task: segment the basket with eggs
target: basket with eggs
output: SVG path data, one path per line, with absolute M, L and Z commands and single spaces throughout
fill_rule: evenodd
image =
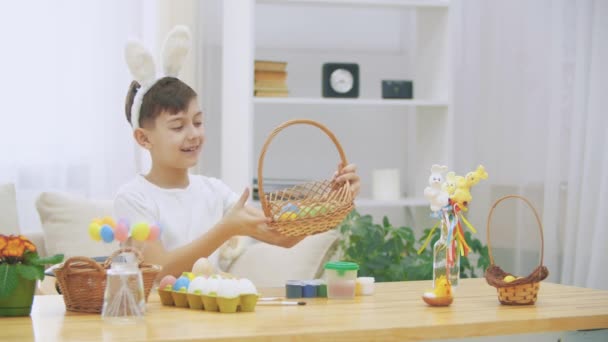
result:
M 508 195 L 497 200 L 491 208 L 487 221 L 487 229 L 488 251 L 490 261 L 490 265 L 485 273 L 485 277 L 488 284 L 497 288 L 499 303 L 506 305 L 530 305 L 536 302 L 540 288 L 540 281 L 544 280 L 548 275 L 548 269 L 543 265 L 544 245 L 543 230 L 541 221 L 537 212 L 532 205 L 526 198 L 515 195 Z M 539 228 L 541 245 L 539 266 L 534 269 L 527 277 L 518 277 L 505 271 L 493 262 L 494 260 L 491 247 L 490 232 L 490 225 L 493 213 L 497 205 L 507 199 L 519 199 L 525 202 L 533 212 Z
M 332 140 L 339 153 L 342 165 L 348 165 L 344 151 L 334 134 L 325 126 L 315 121 L 303 119 L 298 119 L 285 122 L 274 129 L 265 142 L 262 148 L 258 164 L 258 182 L 261 206 L 266 216 L 272 219 L 269 226 L 284 235 L 293 236 L 311 235 L 324 232 L 336 227 L 354 207 L 354 198 L 348 182 L 338 184 L 330 180 L 315 181 L 297 185 L 289 188 L 267 193 L 264 192 L 263 169 L 265 156 L 269 146 L 276 135 L 286 128 L 295 125 L 311 125 L 320 129 Z

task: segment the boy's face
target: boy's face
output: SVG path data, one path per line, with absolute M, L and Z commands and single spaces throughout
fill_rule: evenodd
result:
M 154 128 L 150 129 L 145 129 L 149 144 L 149 149 L 153 163 L 161 165 L 165 167 L 184 169 L 192 167 L 196 165 L 200 153 L 204 142 L 204 134 L 203 115 L 195 97 L 190 102 L 187 110 L 173 114 L 167 111 L 163 111 L 155 120 Z

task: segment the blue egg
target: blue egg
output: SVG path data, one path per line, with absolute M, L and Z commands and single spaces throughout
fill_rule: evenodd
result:
M 173 291 L 178 291 L 182 288 L 184 287 L 187 289 L 188 289 L 190 281 L 187 276 L 180 276 L 175 282 L 173 285 Z
M 105 224 L 101 227 L 100 233 L 101 237 L 105 243 L 111 243 L 114 239 L 114 233 L 112 229 L 109 225 Z
M 298 206 L 295 205 L 291 203 L 289 203 L 285 205 L 281 208 L 280 214 L 287 212 L 299 213 L 300 210 L 299 210 Z

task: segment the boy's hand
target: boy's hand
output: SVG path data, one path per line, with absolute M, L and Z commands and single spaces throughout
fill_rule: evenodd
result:
M 297 237 L 291 237 L 285 236 L 269 228 L 267 225 L 270 221 L 261 210 L 244 205 L 249 197 L 249 189 L 246 188 L 240 198 L 226 214 L 220 223 L 232 228 L 234 235 L 245 235 L 270 244 L 288 248 L 293 246 L 305 238 L 305 236 Z
M 347 166 L 343 167 L 342 163 L 338 163 L 338 171 L 336 171 L 333 177 L 332 181 L 341 184 L 347 181 L 350 183 L 353 196 L 354 198 L 359 194 L 360 188 L 360 178 L 356 171 L 356 164 L 348 164 Z

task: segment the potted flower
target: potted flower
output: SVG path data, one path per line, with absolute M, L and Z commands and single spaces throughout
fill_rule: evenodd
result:
M 36 280 L 43 280 L 44 276 L 44 265 L 60 263 L 63 259 L 63 255 L 56 255 L 45 258 L 40 258 L 37 252 L 36 246 L 29 240 L 23 236 L 18 236 L 12 235 L 8 236 L 0 234 L 0 316 L 26 316 L 30 314 L 31 310 L 36 282 Z

